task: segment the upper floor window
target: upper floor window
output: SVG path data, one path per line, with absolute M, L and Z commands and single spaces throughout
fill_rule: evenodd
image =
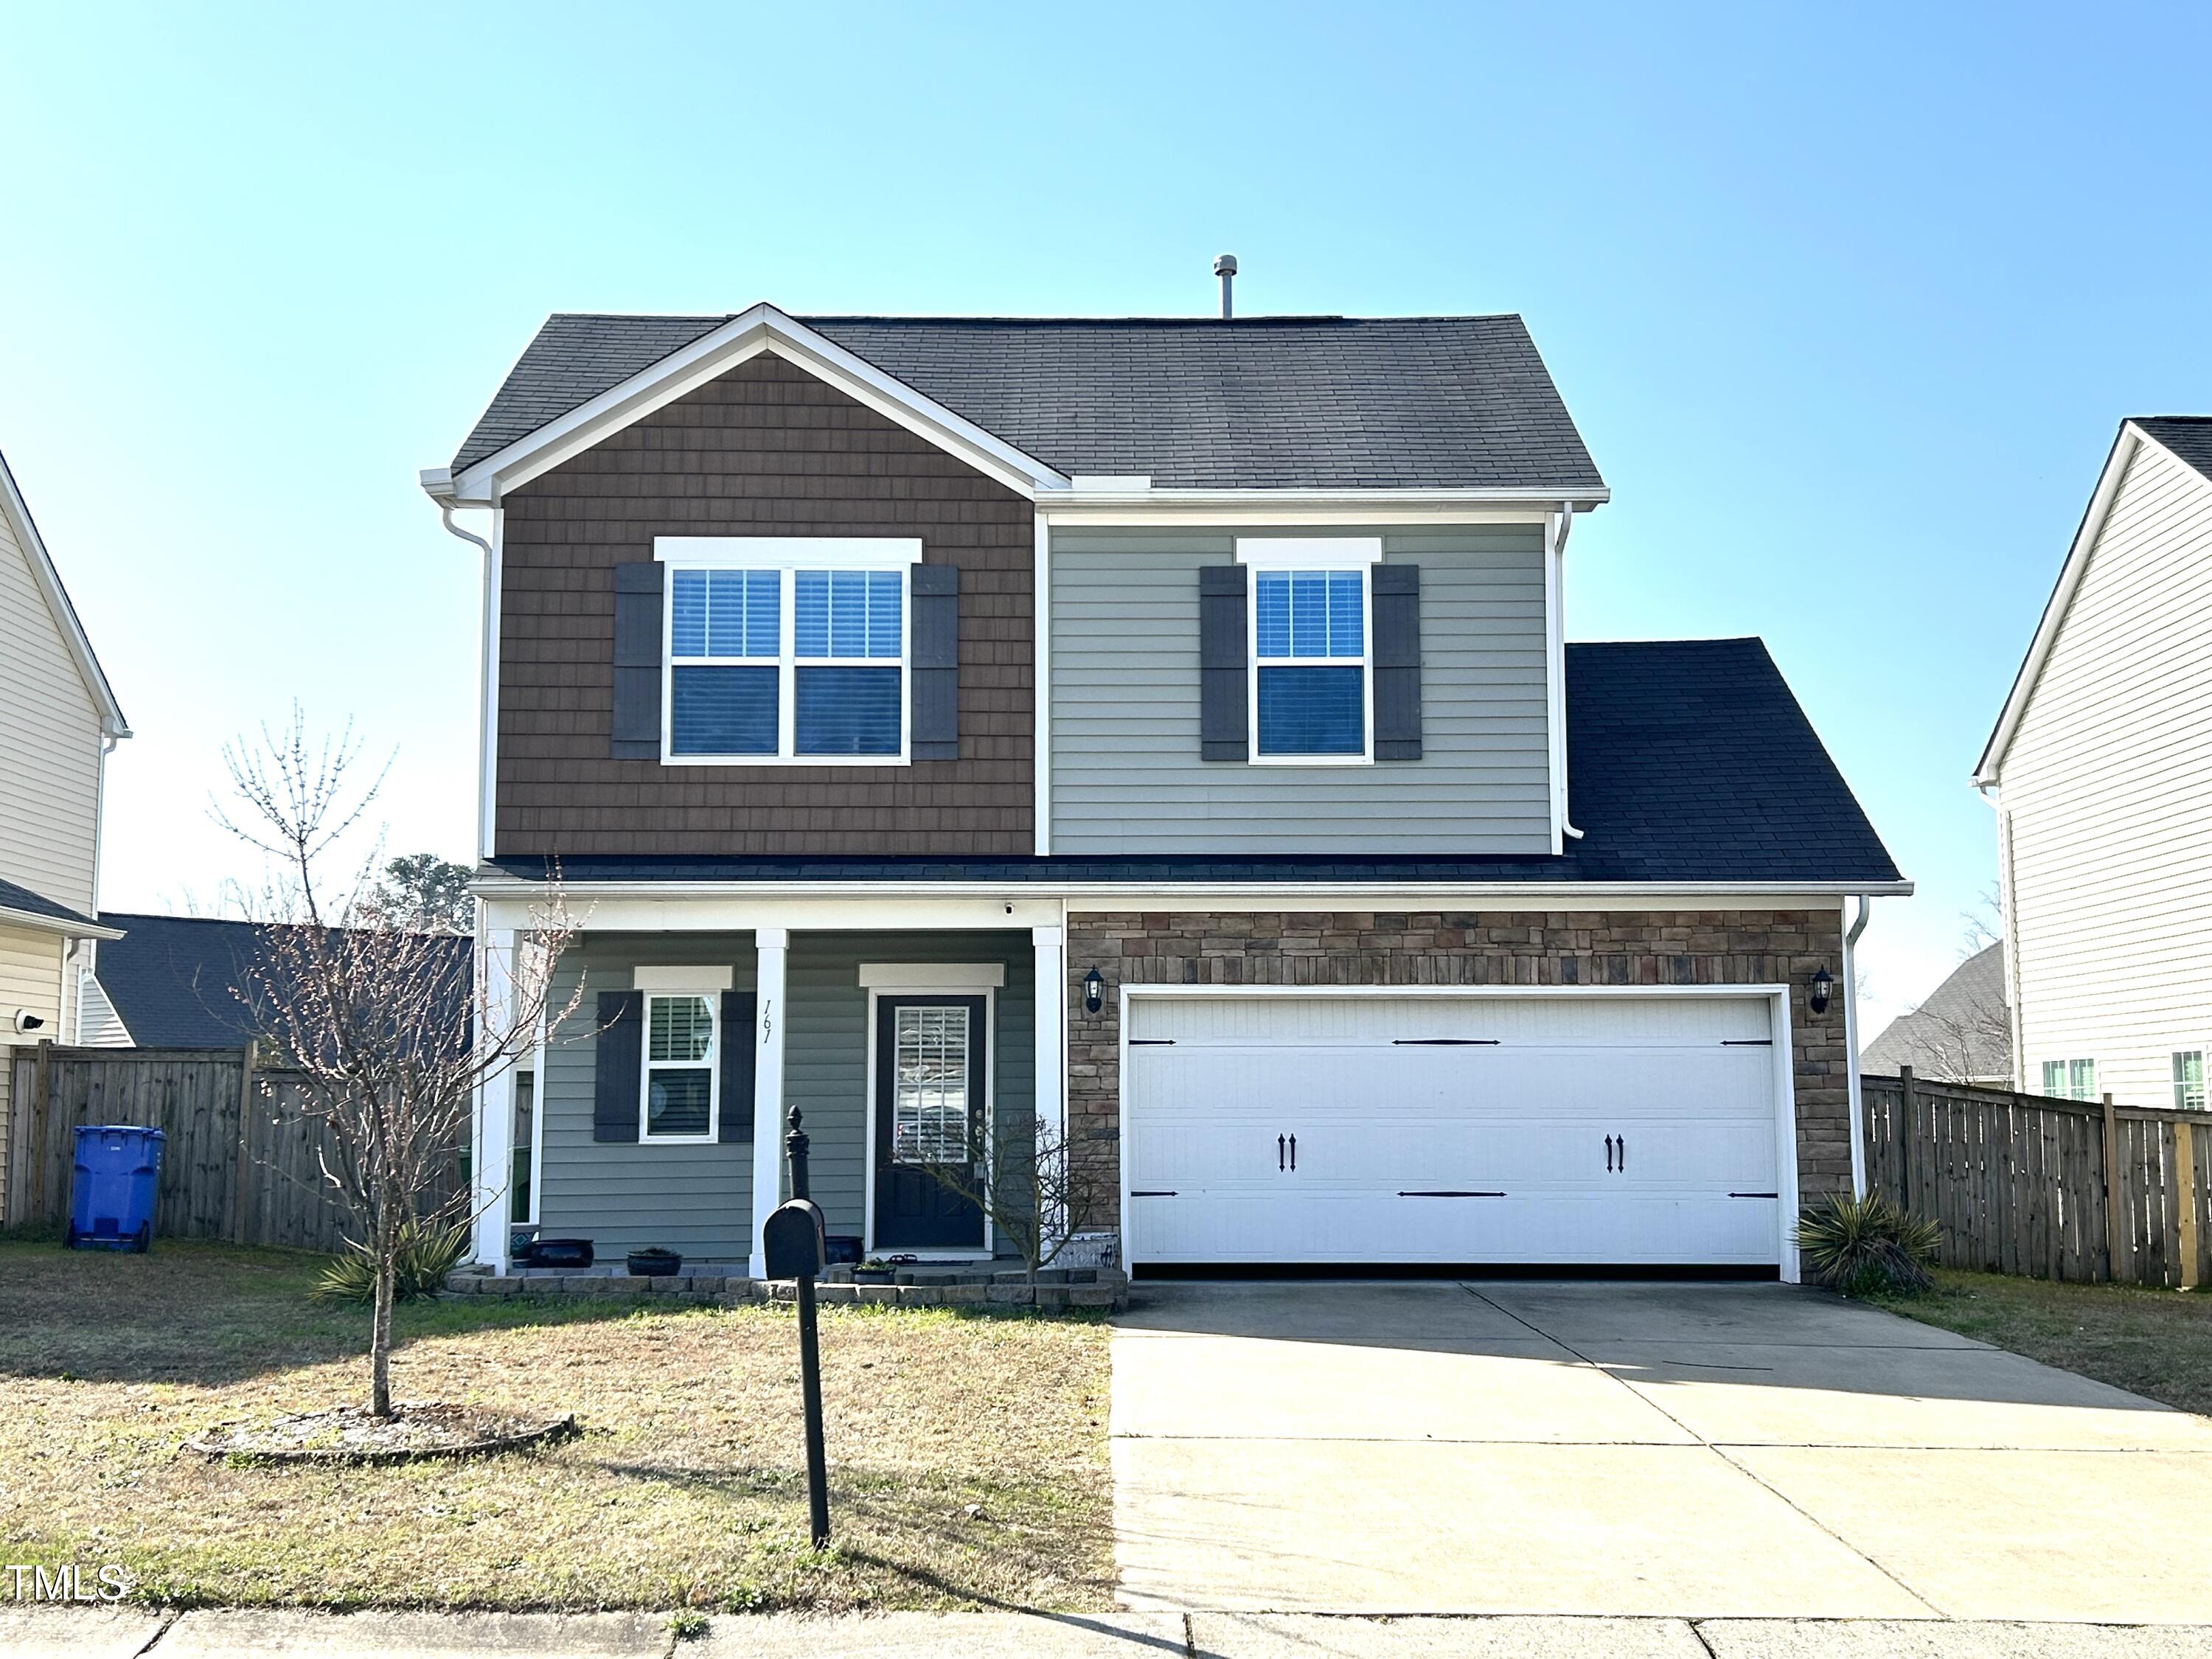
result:
M 2176 1109 L 2201 1110 L 2206 1107 L 2203 1052 L 2199 1050 L 2173 1052 L 2172 1055 L 2172 1073 L 2173 1105 Z
M 1238 558 L 1252 567 L 1250 754 L 1256 762 L 1360 763 L 1373 759 L 1370 572 L 1381 544 L 1370 539 L 1239 541 Z
M 907 758 L 908 584 L 913 544 L 889 543 L 875 552 L 863 544 L 763 544 L 759 567 L 714 563 L 672 563 L 668 572 L 665 758 L 823 763 L 843 762 L 900 763 Z
M 2090 1058 L 2042 1062 L 2043 1094 L 2050 1097 L 2081 1101 L 2095 1101 L 2098 1097 L 2094 1060 Z

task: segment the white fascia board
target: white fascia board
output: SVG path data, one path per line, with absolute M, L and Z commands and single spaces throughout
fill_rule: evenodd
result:
M 102 733 L 118 741 L 132 735 L 114 694 L 4 458 L 0 454 L 0 515 L 4 515 L 14 538 L 24 550 L 47 607 L 67 643 L 85 688 L 100 714 Z
M 572 883 L 563 894 L 586 931 L 750 931 L 763 927 L 848 931 L 1006 929 L 1061 925 L 1062 910 L 1098 909 L 1242 913 L 1334 908 L 1447 908 L 1492 912 L 1534 909 L 1585 914 L 1630 911 L 1798 908 L 1839 913 L 1857 895 L 1909 896 L 1912 884 L 1282 884 L 1234 889 L 1200 884 L 1065 884 L 1041 891 L 1036 886 L 972 883 Z M 471 884 L 499 925 L 525 929 L 543 902 L 543 888 L 509 878 L 489 878 Z
M 1974 786 L 1985 787 L 1996 782 L 2005 757 L 2059 633 L 2136 449 L 2147 442 L 2164 451 L 2131 421 L 2123 422 L 2022 663 L 1972 778 Z
M 1064 476 L 764 302 L 755 306 L 616 386 L 460 472 L 441 482 L 433 468 L 422 474 L 423 487 L 435 496 L 465 505 L 495 505 L 501 492 L 515 489 L 763 351 L 772 351 L 1023 495 L 1070 487 Z
M 0 905 L 0 927 L 62 935 L 66 938 L 112 940 L 124 938 L 125 931 L 98 923 L 62 918 Z

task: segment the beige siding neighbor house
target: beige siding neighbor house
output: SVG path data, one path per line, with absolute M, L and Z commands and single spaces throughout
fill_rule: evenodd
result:
M 2039 628 L 1974 778 L 1996 807 L 2014 1071 L 2021 1088 L 2140 1106 L 2203 1108 L 2204 1055 L 2212 1047 L 2212 417 L 2142 417 L 2124 422 Z
M 15 1047 L 43 1041 L 76 1039 L 76 980 L 89 975 L 89 942 L 120 934 L 94 921 L 104 758 L 129 728 L 4 460 L 0 457 L 0 1203 L 3 1203 L 13 1115 L 9 1094 Z

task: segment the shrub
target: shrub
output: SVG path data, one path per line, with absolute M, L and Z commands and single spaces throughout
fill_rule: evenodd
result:
M 399 1227 L 394 1294 L 401 1302 L 420 1299 L 437 1293 L 471 1247 L 471 1232 L 466 1224 L 441 1229 L 410 1221 Z M 374 1300 L 375 1291 L 375 1259 L 366 1246 L 348 1239 L 344 1252 L 334 1259 L 315 1287 L 314 1296 L 320 1300 L 367 1304 Z
M 1819 1283 L 1846 1295 L 1858 1297 L 1881 1293 L 1918 1295 L 1933 1288 L 1932 1267 L 1942 1238 L 1936 1224 L 1911 1216 L 1878 1194 L 1859 1198 L 1840 1194 L 1829 1195 L 1806 1207 L 1793 1233 L 1808 1270 Z

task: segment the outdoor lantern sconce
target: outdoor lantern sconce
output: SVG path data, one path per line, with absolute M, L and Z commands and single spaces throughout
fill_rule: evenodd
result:
M 1084 1006 L 1086 1012 L 1094 1015 L 1099 1012 L 1103 1005 L 1103 982 L 1098 971 L 1094 966 L 1087 974 L 1084 982 Z
M 1824 966 L 1815 973 L 1811 981 L 1808 1000 L 1809 1011 L 1815 1015 L 1826 1014 L 1830 1004 L 1834 981 L 1827 969 Z

